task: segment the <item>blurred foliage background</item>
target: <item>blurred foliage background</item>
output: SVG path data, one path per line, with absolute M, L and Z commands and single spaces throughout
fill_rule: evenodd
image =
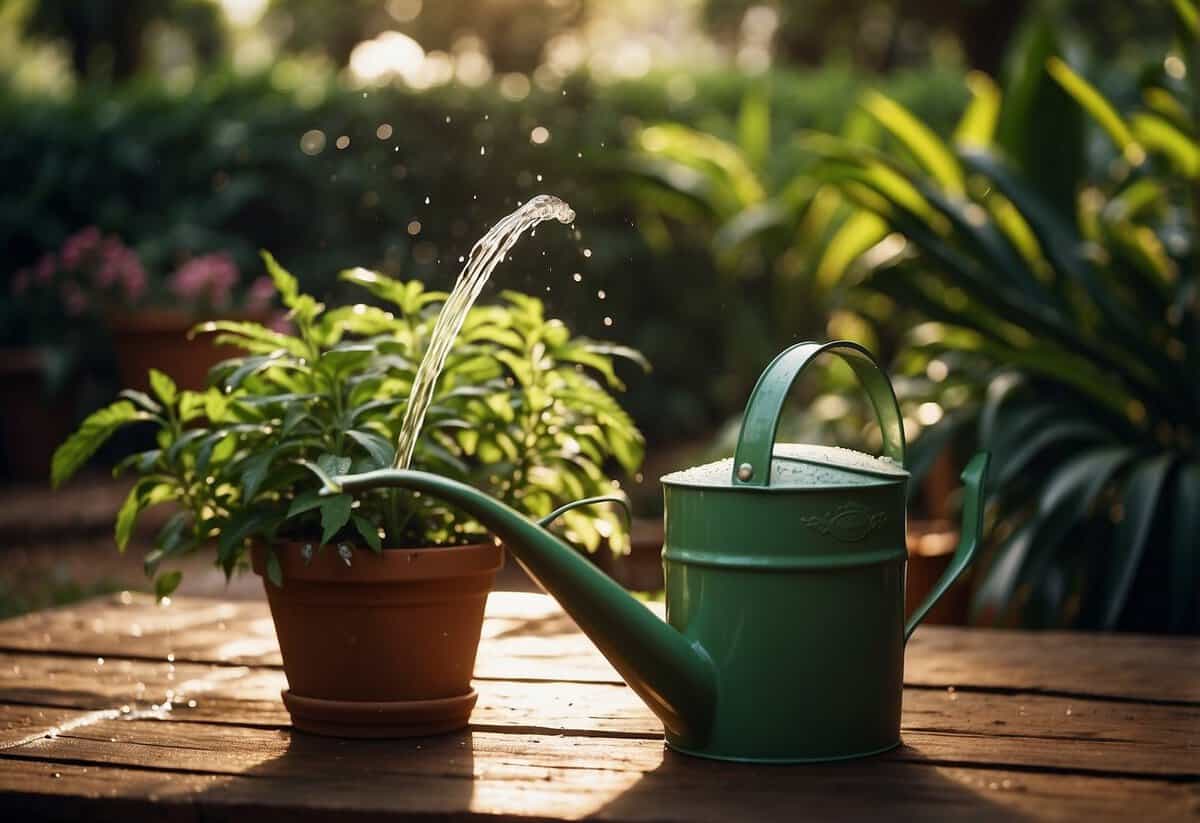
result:
M 975 619 L 988 622 L 1196 631 L 1198 624 L 1197 474 L 1196 185 L 1196 10 L 1190 0 L 855 0 L 800 2 L 752 0 L 478 0 L 449 4 L 402 0 L 0 0 L 0 240 L 6 273 L 27 269 L 82 227 L 96 225 L 134 247 L 154 282 L 193 256 L 226 252 L 252 279 L 258 248 L 269 248 L 323 299 L 344 301 L 335 272 L 358 264 L 445 288 L 474 239 L 518 202 L 542 190 L 564 196 L 579 214 L 574 242 L 548 231 L 523 243 L 494 286 L 535 293 L 577 332 L 618 340 L 644 351 L 655 372 L 627 376 L 629 407 L 648 438 L 649 472 L 676 467 L 678 450 L 721 452 L 761 365 L 791 341 L 846 336 L 868 344 L 896 373 L 918 476 L 982 443 L 1000 452 L 990 557 L 975 593 Z M 789 434 L 871 447 L 876 435 L 844 372 L 803 387 Z M 98 398 L 114 390 L 102 323 L 89 330 L 68 318 L 31 332 L 27 306 L 6 291 L 0 317 L 0 346 L 75 339 Z M 953 497 L 925 485 L 920 514 L 953 514 Z

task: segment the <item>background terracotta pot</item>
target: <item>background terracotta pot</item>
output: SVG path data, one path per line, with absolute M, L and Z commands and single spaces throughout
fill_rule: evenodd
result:
M 148 387 L 148 372 L 152 367 L 171 376 L 180 388 L 197 390 L 205 387 L 208 370 L 223 360 L 245 354 L 233 346 L 216 345 L 215 335 L 201 334 L 188 340 L 188 332 L 203 319 L 191 313 L 180 311 L 152 309 L 109 316 L 108 323 L 117 359 L 117 367 L 121 386 L 146 391 Z M 223 318 L 265 323 L 271 319 L 266 313 Z
M 443 548 L 385 550 L 379 555 L 356 550 L 349 567 L 327 546 L 306 565 L 298 542 L 276 547 L 283 575 L 282 589 L 265 578 L 267 550 L 256 546 L 252 555 L 254 571 L 262 574 L 290 688 L 282 695 L 298 730 L 348 737 L 401 737 L 440 733 L 466 726 L 476 698 L 471 682 L 487 595 L 503 560 L 503 549 L 493 544 Z
M 75 395 L 71 384 L 54 397 L 49 395 L 46 384 L 46 352 L 36 348 L 0 349 L 0 412 L 6 474 L 10 479 L 22 481 L 47 481 L 50 475 L 50 463 L 54 450 L 72 431 Z

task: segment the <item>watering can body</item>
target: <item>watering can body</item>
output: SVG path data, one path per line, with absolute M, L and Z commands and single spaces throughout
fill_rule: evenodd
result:
M 904 618 L 906 497 L 908 474 L 903 468 L 905 447 L 900 413 L 890 383 L 866 351 L 853 342 L 803 343 L 784 351 L 767 367 L 751 395 L 734 458 L 664 476 L 666 619 L 665 624 L 596 567 L 537 524 L 467 485 L 422 472 L 393 470 L 336 478 L 338 489 L 353 490 L 396 485 L 444 497 L 481 520 L 559 603 L 663 722 L 668 745 L 681 752 L 716 759 L 750 762 L 811 762 L 861 757 L 899 745 L 904 646 L 916 625 L 973 559 L 979 535 L 987 454 L 978 455 L 966 469 L 961 542 L 946 573 L 906 623 Z M 877 458 L 843 449 L 774 443 L 787 390 L 811 360 L 828 352 L 851 365 L 870 398 L 879 421 L 883 455 Z
M 686 487 L 665 482 L 665 566 L 667 623 L 703 647 L 714 663 L 719 708 L 704 739 L 683 739 L 668 731 L 668 744 L 687 753 L 735 760 L 791 762 L 855 757 L 889 749 L 899 742 L 904 639 L 905 531 L 905 478 L 860 487 L 779 489 L 770 492 Z

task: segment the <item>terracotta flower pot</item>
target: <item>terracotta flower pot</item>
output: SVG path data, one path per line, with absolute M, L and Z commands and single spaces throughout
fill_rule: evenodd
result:
M 117 365 L 121 386 L 147 391 L 148 387 L 148 371 L 153 368 L 170 375 L 180 388 L 196 390 L 204 388 L 209 369 L 223 360 L 244 355 L 242 351 L 234 347 L 216 344 L 214 335 L 200 334 L 189 340 L 188 332 L 205 318 L 181 311 L 151 309 L 109 316 L 108 322 L 117 359 Z M 269 315 L 261 315 L 223 318 L 261 322 L 269 321 Z
M 466 726 L 477 697 L 471 683 L 487 595 L 503 560 L 503 549 L 493 544 L 440 548 L 386 550 L 379 555 L 357 551 L 348 567 L 329 546 L 305 564 L 299 542 L 275 547 L 282 569 L 283 587 L 278 587 L 266 580 L 266 548 L 256 546 L 252 553 L 253 569 L 263 577 L 289 686 L 282 695 L 297 730 L 342 737 L 405 737 L 443 733 Z
M 0 349 L 0 429 L 3 433 L 3 448 L 6 474 L 12 480 L 45 482 L 49 479 L 51 458 L 55 449 L 70 433 L 72 428 L 75 396 L 73 386 L 69 385 L 56 397 L 48 396 L 45 383 L 46 355 L 43 350 L 32 348 Z

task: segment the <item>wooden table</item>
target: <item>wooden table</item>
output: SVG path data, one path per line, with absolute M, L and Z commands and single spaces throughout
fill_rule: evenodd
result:
M 662 821 L 842 819 L 1180 819 L 1200 815 L 1200 640 L 922 628 L 908 649 L 902 748 L 884 756 L 842 764 L 784 767 L 730 765 L 689 758 L 664 749 L 660 725 L 554 603 L 542 595 L 498 593 L 491 597 L 477 667 L 478 705 L 469 731 L 436 738 L 401 741 L 342 741 L 292 733 L 278 693 L 285 682 L 266 605 L 180 598 L 166 608 L 129 593 L 0 623 L 0 820 L 272 819 L 283 811 L 308 819 L 464 818 L 475 817 Z

